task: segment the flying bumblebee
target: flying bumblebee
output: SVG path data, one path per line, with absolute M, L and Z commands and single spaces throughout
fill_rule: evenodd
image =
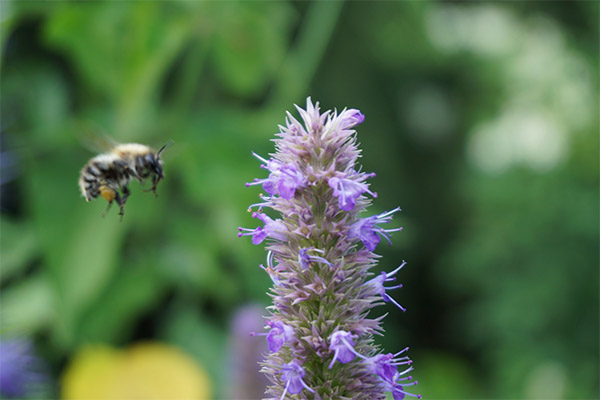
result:
M 136 178 L 142 184 L 146 178 L 152 177 L 152 187 L 146 191 L 151 191 L 156 195 L 156 189 L 159 182 L 164 178 L 163 165 L 161 158 L 162 152 L 174 142 L 170 141 L 156 152 L 151 148 L 145 145 L 134 143 L 116 145 L 111 151 L 93 157 L 82 169 L 79 180 L 79 187 L 87 203 L 101 195 L 109 204 L 102 215 L 106 214 L 114 201 L 119 205 L 121 220 L 124 214 L 124 206 L 131 193 L 128 188 L 128 184 Z

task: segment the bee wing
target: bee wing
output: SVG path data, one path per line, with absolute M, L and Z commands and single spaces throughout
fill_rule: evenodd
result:
M 89 120 L 78 120 L 74 122 L 74 127 L 73 131 L 76 132 L 79 141 L 83 147 L 94 153 L 100 153 L 107 152 L 120 144 L 106 132 L 100 125 L 93 121 Z

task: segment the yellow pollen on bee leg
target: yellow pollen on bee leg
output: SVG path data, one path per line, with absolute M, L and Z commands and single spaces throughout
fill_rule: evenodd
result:
M 114 200 L 116 196 L 116 192 L 112 189 L 106 185 L 102 185 L 99 189 L 101 195 L 106 201 L 110 202 Z

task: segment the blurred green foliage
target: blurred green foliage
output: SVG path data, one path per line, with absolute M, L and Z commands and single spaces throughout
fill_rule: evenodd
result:
M 287 111 L 310 95 L 325 108 L 359 107 L 368 119 L 358 128 L 366 170 L 377 172 L 375 212 L 402 206 L 404 231 L 394 237 L 394 246 L 383 248 L 382 269 L 409 260 L 400 280 L 406 286 L 394 296 L 410 310 L 405 314 L 386 308 L 384 348 L 394 352 L 410 344 L 420 393 L 427 398 L 598 398 L 598 220 L 598 3 L 589 2 L 565 3 L 329 2 L 72 2 L 2 1 L 1 5 L 2 191 L 0 296 L 2 335 L 33 336 L 55 379 L 78 348 L 87 343 L 106 343 L 119 346 L 149 338 L 177 344 L 202 363 L 217 383 L 217 399 L 231 383 L 226 365 L 228 320 L 237 307 L 249 302 L 267 303 L 268 276 L 257 267 L 264 259 L 264 250 L 236 237 L 237 226 L 256 226 L 245 209 L 258 198 L 258 190 L 243 185 L 264 173 L 249 152 L 265 155 L 272 151 L 272 138 Z M 102 219 L 103 199 L 87 204 L 81 197 L 76 184 L 80 169 L 93 154 L 84 146 L 89 133 L 159 147 L 171 138 L 175 143 L 164 155 L 166 176 L 155 198 L 135 183 L 121 223 L 114 208 Z

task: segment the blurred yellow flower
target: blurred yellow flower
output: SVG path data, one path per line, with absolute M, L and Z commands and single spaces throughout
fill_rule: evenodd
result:
M 179 349 L 165 344 L 148 342 L 137 344 L 125 350 L 118 350 L 102 345 L 83 347 L 71 362 L 62 378 L 62 398 L 66 400 L 94 399 L 116 400 L 151 399 L 174 400 L 210 399 L 211 385 L 207 373 L 191 358 Z

